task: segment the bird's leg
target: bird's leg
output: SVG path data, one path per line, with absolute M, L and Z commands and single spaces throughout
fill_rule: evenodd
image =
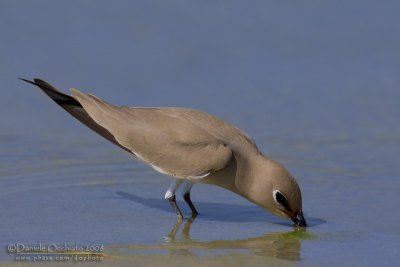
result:
M 183 218 L 182 212 L 180 210 L 176 202 L 176 198 L 175 193 L 179 186 L 180 186 L 182 182 L 183 181 L 179 179 L 175 179 L 171 182 L 170 186 L 165 194 L 165 199 L 167 199 L 172 207 L 173 207 L 178 217 L 178 220 L 182 220 Z
M 197 210 L 196 209 L 190 198 L 190 192 L 183 195 L 184 199 L 189 206 L 192 211 L 192 218 L 195 218 L 198 214 Z
M 183 193 L 183 197 L 185 201 L 189 206 L 192 212 L 192 218 L 195 218 L 198 214 L 198 213 L 194 205 L 191 200 L 190 195 L 190 191 L 193 185 L 193 183 L 189 181 L 185 181 L 184 184 Z
M 176 198 L 174 194 L 173 196 L 171 196 L 168 200 L 170 204 L 174 209 L 178 217 L 178 220 L 182 220 L 183 218 L 182 212 L 180 210 L 176 202 Z

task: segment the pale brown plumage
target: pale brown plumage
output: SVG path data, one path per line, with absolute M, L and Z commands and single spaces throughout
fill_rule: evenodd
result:
M 296 182 L 285 168 L 262 155 L 251 138 L 239 129 L 210 114 L 192 109 L 178 108 L 163 108 L 119 107 L 112 105 L 91 94 L 85 94 L 75 89 L 71 89 L 73 97 L 60 92 L 49 84 L 37 78 L 33 82 L 22 79 L 39 87 L 51 98 L 73 116 L 99 134 L 152 166 L 155 170 L 176 178 L 166 195 L 177 212 L 181 216 L 180 211 L 175 202 L 175 191 L 183 181 L 187 181 L 185 193 L 185 199 L 192 209 L 193 213 L 197 213 L 190 199 L 190 189 L 193 182 L 201 182 L 217 185 L 239 194 L 273 213 L 278 216 L 289 218 L 302 227 L 306 225 L 302 212 L 301 192 Z

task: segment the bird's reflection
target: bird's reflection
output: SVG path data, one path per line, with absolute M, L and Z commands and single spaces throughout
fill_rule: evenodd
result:
M 274 258 L 292 261 L 297 261 L 301 259 L 301 242 L 305 239 L 313 239 L 312 235 L 307 233 L 304 228 L 296 228 L 292 231 L 284 232 L 268 233 L 258 237 L 236 240 L 227 240 L 201 241 L 195 240 L 190 237 L 191 226 L 196 219 L 192 218 L 184 221 L 179 221 L 174 225 L 161 244 L 155 245 L 130 245 L 129 248 L 134 249 L 149 249 L 164 250 L 173 255 L 187 255 L 185 256 L 195 255 L 200 251 L 225 251 L 229 253 L 236 250 L 268 258 Z
M 163 242 L 159 244 L 149 245 L 129 245 L 129 249 L 148 250 L 162 250 L 174 255 L 198 255 L 200 251 L 214 251 L 218 253 L 223 252 L 231 253 L 233 251 L 241 253 L 245 252 L 251 254 L 268 258 L 273 258 L 293 261 L 297 261 L 301 259 L 301 246 L 302 240 L 314 239 L 313 234 L 307 232 L 306 228 L 293 228 L 288 225 L 292 231 L 282 232 L 277 232 L 267 233 L 257 237 L 235 240 L 225 240 L 203 241 L 192 239 L 190 233 L 192 225 L 202 217 L 192 218 L 177 221 L 169 232 L 167 232 Z M 210 220 L 227 221 L 240 221 L 244 220 L 243 216 L 239 216 L 225 211 L 233 210 L 240 211 L 253 216 L 246 216 L 246 221 L 258 221 L 265 220 L 266 216 L 264 211 L 253 210 L 251 207 L 243 207 L 239 205 L 227 204 L 204 203 L 200 202 L 200 207 L 208 212 L 206 218 Z M 155 208 L 169 211 L 168 207 L 162 200 L 150 199 L 143 199 L 138 196 L 123 192 L 117 192 L 121 197 Z M 323 224 L 323 220 L 312 218 L 311 225 Z

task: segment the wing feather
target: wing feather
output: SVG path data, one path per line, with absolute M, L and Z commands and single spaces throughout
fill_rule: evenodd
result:
M 121 146 L 130 151 L 144 161 L 152 165 L 155 170 L 178 178 L 200 179 L 212 172 L 223 169 L 231 162 L 233 155 L 231 149 L 221 141 L 199 125 L 194 116 L 185 116 L 185 109 L 167 108 L 138 108 L 116 107 L 92 95 L 87 95 L 72 88 L 73 95 L 95 122 L 109 131 Z

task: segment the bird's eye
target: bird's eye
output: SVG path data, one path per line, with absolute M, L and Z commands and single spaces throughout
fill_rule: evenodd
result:
M 278 190 L 274 190 L 273 192 L 273 196 L 275 201 L 281 209 L 284 209 L 288 211 L 290 210 L 290 208 L 287 200 L 283 193 L 282 193 Z

